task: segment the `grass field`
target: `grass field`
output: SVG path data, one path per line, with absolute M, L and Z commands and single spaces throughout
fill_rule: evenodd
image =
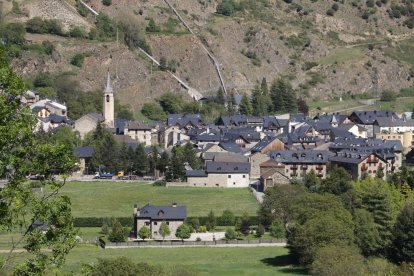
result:
M 169 205 L 175 202 L 181 205 L 187 205 L 188 216 L 206 216 L 210 210 L 214 211 L 216 215 L 220 215 L 224 209 L 228 209 L 232 211 L 237 215 L 241 215 L 245 212 L 251 215 L 255 215 L 259 205 L 250 191 L 246 188 L 235 189 L 213 188 L 171 187 L 154 187 L 150 185 L 142 183 L 102 182 L 68 182 L 61 191 L 61 194 L 70 196 L 72 204 L 72 209 L 74 217 L 129 217 L 132 213 L 134 204 L 138 204 L 141 207 L 147 203 L 163 205 Z
M 329 65 L 337 63 L 343 63 L 352 60 L 359 60 L 364 58 L 365 56 L 363 52 L 364 51 L 357 47 L 349 48 L 342 47 L 336 49 L 331 53 L 327 56 L 320 60 L 318 63 L 321 64 Z
M 306 275 L 306 271 L 298 267 L 293 266 L 287 248 L 272 247 L 232 248 L 156 248 L 124 249 L 109 249 L 103 250 L 91 245 L 83 245 L 72 250 L 63 269 L 69 272 L 79 272 L 81 263 L 94 263 L 99 258 L 111 258 L 121 256 L 126 256 L 135 262 L 145 262 L 162 266 L 167 267 L 178 264 L 191 266 L 198 270 L 201 275 Z

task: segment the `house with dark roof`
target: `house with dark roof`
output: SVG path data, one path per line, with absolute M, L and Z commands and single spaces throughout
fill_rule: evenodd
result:
M 129 121 L 125 123 L 124 128 L 124 135 L 126 135 L 137 141 L 138 143 L 142 143 L 146 146 L 150 146 L 153 144 L 152 137 L 152 132 L 153 128 L 151 126 L 135 121 Z M 156 132 L 156 130 L 153 131 Z
M 74 156 L 78 158 L 79 162 L 77 163 L 79 168 L 79 173 L 83 175 L 84 174 L 94 173 L 90 171 L 89 172 L 90 162 L 94 154 L 94 148 L 89 146 L 84 146 L 86 147 L 76 147 L 74 150 Z
M 170 235 L 166 236 L 165 239 L 172 240 L 177 239 L 175 235 L 178 227 L 182 225 L 187 217 L 187 206 L 178 206 L 175 202 L 170 206 L 164 206 L 152 205 L 148 204 L 140 209 L 136 204 L 134 207 L 134 234 L 136 238 L 140 238 L 138 236 L 139 230 L 143 227 L 147 227 L 150 231 L 150 238 L 152 239 L 159 240 L 164 239 L 160 233 L 160 227 L 163 222 L 167 224 L 170 230 Z
M 261 190 L 265 191 L 266 189 L 271 188 L 275 186 L 285 185 L 290 183 L 290 179 L 285 173 L 285 166 L 276 161 L 270 159 L 264 162 L 263 162 L 259 165 L 260 171 L 260 178 Z
M 392 111 L 381 111 L 375 110 L 373 111 L 356 111 L 351 114 L 348 118 L 353 122 L 360 125 L 365 126 L 363 127 L 367 129 L 367 133 L 368 137 L 373 137 L 374 131 L 374 123 L 377 119 L 382 118 L 391 118 L 398 119 L 398 117 L 396 113 Z
M 258 143 L 253 147 L 251 149 L 251 173 L 250 178 L 260 179 L 260 167 L 259 165 L 269 159 L 268 153 L 275 150 L 283 150 L 287 149 L 285 145 L 281 140 L 276 137 L 267 136 Z
M 213 161 L 209 162 L 206 162 L 206 168 L 203 170 L 186 170 L 187 181 L 189 186 L 200 187 L 222 187 L 233 188 L 248 187 L 250 183 L 250 171 L 251 167 L 249 162 L 218 162 Z
M 300 150 L 296 151 L 288 150 L 283 151 L 272 151 L 270 154 L 270 159 L 276 162 L 281 166 L 284 166 L 283 174 L 287 176 L 289 179 L 294 178 L 300 178 L 305 176 L 305 175 L 313 170 L 319 178 L 326 178 L 327 169 L 327 165 L 329 161 L 329 157 L 333 154 L 328 151 L 318 150 Z
M 342 167 L 351 175 L 353 179 L 360 179 L 364 176 L 378 177 L 379 176 L 384 179 L 386 178 L 388 174 L 394 173 L 397 169 L 395 165 L 387 162 L 387 160 L 377 153 L 363 152 L 355 150 L 347 150 L 336 153 L 336 155 L 329 158 L 330 162 L 334 165 Z

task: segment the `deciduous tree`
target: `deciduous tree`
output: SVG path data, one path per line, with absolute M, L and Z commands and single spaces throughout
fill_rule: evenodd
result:
M 165 237 L 170 235 L 171 233 L 170 229 L 166 222 L 162 222 L 160 226 L 159 231 L 160 235 L 165 239 Z
M 183 240 L 186 239 L 190 238 L 191 234 L 190 227 L 188 225 L 184 224 L 183 224 L 179 226 L 176 231 L 176 237 L 177 237 Z

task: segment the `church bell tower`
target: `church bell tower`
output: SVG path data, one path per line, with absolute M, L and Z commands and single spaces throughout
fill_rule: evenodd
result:
M 111 79 L 109 71 L 108 71 L 106 87 L 103 93 L 103 114 L 105 126 L 109 128 L 114 128 L 114 96 L 113 89 L 111 83 Z

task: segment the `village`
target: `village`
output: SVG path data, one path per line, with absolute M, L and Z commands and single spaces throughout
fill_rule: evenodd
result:
M 188 161 L 181 165 L 184 177 L 170 177 L 165 185 L 171 187 L 249 188 L 253 189 L 259 203 L 263 201 L 264 192 L 270 188 L 283 185 L 289 185 L 299 181 L 310 174 L 322 180 L 326 179 L 333 167 L 341 167 L 355 180 L 375 177 L 385 180 L 399 171 L 403 164 L 413 163 L 414 123 L 411 112 L 400 114 L 390 111 L 356 111 L 349 114 L 318 114 L 313 117 L 302 114 L 285 114 L 270 116 L 248 116 L 239 114 L 220 117 L 215 124 L 204 121 L 199 114 L 169 114 L 167 120 L 145 123 L 115 118 L 114 103 L 115 93 L 111 83 L 109 71 L 103 95 L 103 114 L 94 113 L 88 114 L 75 121 L 68 119 L 65 105 L 51 99 L 39 99 L 35 92 L 29 91 L 21 99 L 38 117 L 37 130 L 51 131 L 63 126 L 70 126 L 82 139 L 95 130 L 100 125 L 110 131 L 117 142 L 132 150 L 143 147 L 149 158 L 155 154 L 160 158 L 163 153 L 171 157 L 174 147 L 187 145 L 200 162 L 198 168 L 192 168 Z M 130 236 L 130 240 L 141 240 L 140 229 L 148 227 L 149 233 L 142 238 L 175 240 L 177 231 L 187 219 L 187 207 L 174 204 L 170 206 L 159 206 L 148 204 L 142 207 L 134 206 L 134 231 Z M 132 169 L 128 172 L 107 172 L 104 164 L 98 166 L 99 172 L 90 164 L 95 152 L 94 146 L 80 146 L 73 149 L 75 155 L 78 160 L 78 168 L 71 177 L 76 180 L 107 179 L 165 181 L 168 168 L 152 170 L 138 176 Z M 204 235 L 204 240 L 212 241 L 219 237 L 224 238 L 224 232 L 214 235 Z M 166 222 L 168 231 L 162 235 L 162 229 Z M 200 239 L 200 234 L 191 237 Z

